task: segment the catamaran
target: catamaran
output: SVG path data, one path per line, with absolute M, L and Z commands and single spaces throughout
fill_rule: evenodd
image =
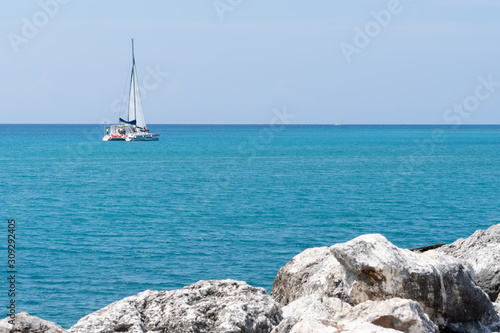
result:
M 103 141 L 159 141 L 159 133 L 151 133 L 149 129 L 147 128 L 142 107 L 140 96 L 135 61 L 133 38 L 132 40 L 132 67 L 130 88 L 128 108 L 128 116 L 127 121 L 119 117 L 119 125 L 112 125 L 105 129 L 107 134 L 103 137 Z

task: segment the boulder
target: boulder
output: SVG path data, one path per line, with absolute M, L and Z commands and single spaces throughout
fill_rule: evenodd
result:
M 302 297 L 290 303 L 282 309 L 284 318 L 276 328 L 271 333 L 287 333 L 291 332 L 293 327 L 300 321 L 306 320 L 333 320 L 347 314 L 353 307 L 337 298 L 330 297 L 318 293 Z
M 429 317 L 425 314 L 421 306 L 415 301 L 399 299 L 398 298 L 378 302 L 368 301 L 354 307 L 338 299 L 318 294 L 313 294 L 296 300 L 283 308 L 283 315 L 284 319 L 271 333 L 289 333 L 307 325 L 312 327 L 326 326 L 321 329 L 328 331 L 332 330 L 336 327 L 346 326 L 353 327 L 354 323 L 369 323 L 382 328 L 392 329 L 397 331 L 411 333 L 438 333 L 438 329 L 436 325 L 430 321 Z
M 282 308 L 283 318 L 293 317 L 299 320 L 305 317 L 324 318 L 336 319 L 345 317 L 353 308 L 350 304 L 346 303 L 339 299 L 317 293 L 302 297 L 294 301 Z
M 438 251 L 447 254 L 464 261 L 468 262 L 472 267 L 474 271 L 474 277 L 476 282 L 489 296 L 492 301 L 496 300 L 500 291 L 500 224 L 491 227 L 484 231 L 480 230 L 476 231 L 473 235 L 465 239 L 460 239 L 451 244 L 441 247 Z
M 500 321 L 497 322 L 490 326 L 490 330 L 495 333 L 500 333 Z M 495 309 L 500 319 L 500 297 L 495 301 L 497 302 L 493 303 Z
M 365 235 L 348 242 L 332 246 L 329 253 L 323 248 L 308 249 L 296 256 L 280 270 L 275 280 L 271 294 L 276 301 L 286 305 L 306 295 L 318 294 L 339 299 L 348 304 L 357 305 L 367 301 L 381 301 L 397 298 L 413 300 L 419 303 L 430 318 L 441 330 L 452 324 L 459 325 L 490 325 L 499 319 L 489 298 L 474 282 L 471 269 L 455 258 L 433 250 L 420 254 L 398 248 L 380 235 Z
M 339 322 L 334 320 L 324 319 L 304 318 L 297 323 L 291 330 L 290 333 L 400 333 L 402 332 L 392 329 L 385 328 L 368 323 L 358 322 Z
M 298 319 L 294 317 L 286 317 L 270 332 L 273 333 L 289 333 L 298 322 Z
M 420 254 L 398 248 L 381 235 L 373 234 L 358 237 L 348 242 L 334 245 L 329 249 L 344 269 L 343 281 L 347 291 L 347 296 L 353 303 L 358 304 L 371 300 L 381 301 L 396 297 L 413 300 L 419 303 L 433 322 L 443 329 L 451 324 L 476 323 L 487 325 L 497 321 L 498 317 L 489 298 L 474 282 L 471 276 L 472 272 L 458 260 L 454 258 L 435 251 L 430 251 Z
M 27 332 L 34 333 L 68 333 L 62 327 L 52 322 L 41 319 L 35 316 L 32 316 L 24 312 L 22 312 L 15 315 L 14 325 L 9 324 L 10 317 L 5 318 L 0 321 L 0 333 L 23 333 Z
M 79 320 L 68 332 L 73 333 L 109 333 L 116 332 L 143 333 L 148 331 L 177 332 L 181 333 L 196 332 L 225 332 L 266 333 L 271 331 L 282 320 L 281 305 L 273 301 L 263 288 L 258 288 L 250 286 L 244 282 L 232 280 L 217 280 L 213 281 L 201 281 L 179 290 L 167 291 L 146 291 L 139 294 L 114 303 Z
M 499 332 L 492 326 L 485 326 L 478 322 L 470 322 L 468 323 L 452 323 L 448 326 L 446 331 L 444 332 L 461 333 L 488 333 Z
M 305 250 L 296 256 L 283 267 L 279 271 L 274 281 L 271 294 L 274 300 L 284 305 L 286 305 L 304 296 L 311 295 L 317 293 L 338 298 L 350 303 L 350 299 L 345 299 L 346 293 L 343 289 L 342 279 L 343 269 L 341 265 L 331 253 L 328 247 L 321 247 L 319 248 L 310 248 Z
M 310 330 L 319 325 L 327 326 L 322 330 L 331 331 L 334 327 L 329 327 L 326 323 L 337 324 L 339 318 L 346 315 L 353 307 L 337 298 L 330 297 L 317 293 L 314 294 L 305 296 L 292 302 L 283 308 L 283 316 L 284 318 L 276 328 L 271 333 L 289 333 L 294 330 L 297 331 L 295 327 L 300 321 L 302 323 L 297 327 L 303 327 L 307 322 L 307 326 L 311 326 Z
M 381 327 L 393 329 L 397 331 L 409 333 L 439 333 L 438 327 L 434 324 L 424 312 L 420 304 L 415 301 L 397 298 L 393 298 L 385 301 L 367 301 L 356 306 L 343 317 L 343 321 L 356 321 L 367 322 Z

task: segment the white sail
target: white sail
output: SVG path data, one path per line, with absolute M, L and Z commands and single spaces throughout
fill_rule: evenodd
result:
M 128 121 L 130 122 L 136 120 L 136 126 L 141 128 L 146 126 L 140 95 L 138 82 L 136 69 L 134 52 L 133 47 L 133 41 L 132 43 L 133 63 L 131 77 L 130 93 L 129 100 L 129 104 Z
M 136 78 L 135 69 L 135 65 L 133 65 L 132 70 L 131 81 L 130 85 L 129 102 L 128 121 L 130 122 L 136 120 L 136 105 L 135 84 L 136 81 L 135 76 Z
M 135 112 L 136 126 L 139 127 L 146 127 L 146 125 L 140 97 L 139 86 L 137 83 L 138 82 L 137 77 L 137 75 L 135 71 L 135 66 L 134 64 L 134 68 L 135 78 L 134 80 L 135 84 Z

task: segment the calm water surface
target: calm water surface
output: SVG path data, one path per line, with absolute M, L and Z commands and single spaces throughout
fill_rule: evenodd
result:
M 2 232 L 6 240 L 8 218 L 17 219 L 17 311 L 25 311 L 68 328 L 80 318 L 113 302 L 147 289 L 176 289 L 203 279 L 238 279 L 270 290 L 277 271 L 295 255 L 309 247 L 328 246 L 367 233 L 381 233 L 399 247 L 415 247 L 451 241 L 500 222 L 498 191 L 500 184 L 500 126 L 443 127 L 421 126 L 291 126 L 284 128 L 270 128 L 266 126 L 150 126 L 161 133 L 160 142 L 102 142 L 103 127 L 90 125 L 0 125 L 2 136 L 0 160 L 1 216 L 5 223 Z M 1 317 L 6 317 L 7 282 L 4 278 L 0 284 Z M 6 268 L 7 254 L 5 241 L 0 245 Z

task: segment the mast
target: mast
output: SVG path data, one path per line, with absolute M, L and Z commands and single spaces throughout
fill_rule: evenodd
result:
M 128 108 L 128 122 L 135 122 L 136 127 L 145 127 L 146 125 L 144 117 L 140 95 L 140 87 L 139 87 L 137 74 L 135 58 L 134 42 L 132 38 L 132 58 L 133 62 L 130 80 L 130 88 Z
M 134 82 L 134 119 L 137 119 L 136 101 L 136 97 L 135 90 L 136 92 L 135 85 L 138 83 L 134 81 L 135 63 L 134 46 L 134 41 L 132 37 L 132 55 L 133 61 L 132 74 L 132 78 Z
M 132 52 L 133 64 L 135 64 L 134 48 L 134 41 L 132 38 Z

